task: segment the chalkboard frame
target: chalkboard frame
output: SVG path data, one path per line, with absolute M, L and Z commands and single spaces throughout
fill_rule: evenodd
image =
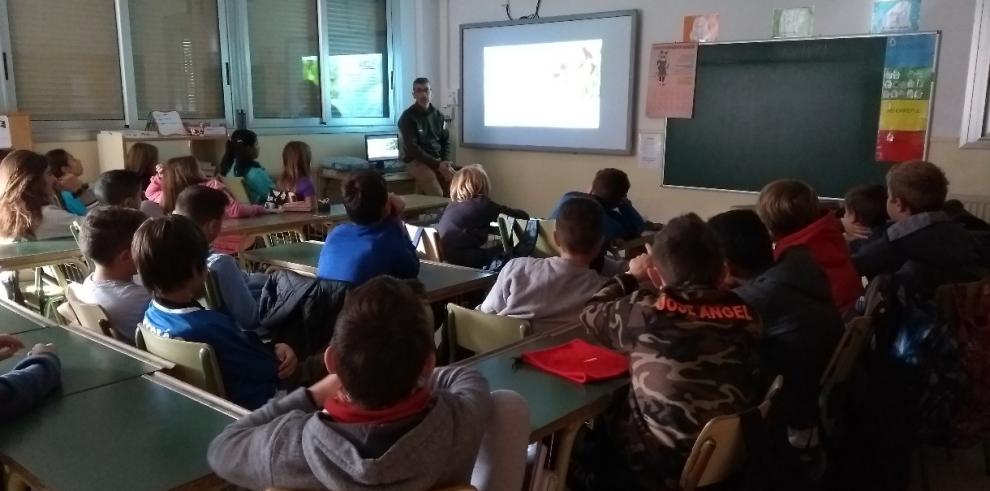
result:
M 933 61 L 933 75 L 930 88 L 930 95 L 925 133 L 923 160 L 928 158 L 931 139 L 931 132 L 933 112 L 936 101 L 936 92 L 942 35 L 941 30 L 901 33 L 886 33 L 822 36 L 725 41 L 699 44 L 699 55 L 701 49 L 710 46 L 749 44 L 776 43 L 819 41 L 846 39 L 880 38 L 885 39 L 913 36 L 934 36 L 935 46 Z M 759 195 L 758 191 L 672 184 L 666 182 L 668 160 L 666 155 L 669 147 L 665 142 L 668 135 L 667 127 L 669 118 L 664 118 L 664 163 L 661 169 L 661 188 L 727 192 L 752 195 Z M 842 196 L 818 196 L 823 200 L 841 200 Z

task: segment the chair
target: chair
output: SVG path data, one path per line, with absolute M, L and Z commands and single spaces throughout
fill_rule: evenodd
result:
M 169 371 L 169 375 L 220 397 L 226 397 L 222 377 L 214 350 L 207 344 L 168 338 L 159 335 L 146 325 L 142 323 L 138 327 L 135 333 L 135 345 L 139 348 L 174 363 L 175 367 Z
M 81 250 L 82 246 L 80 241 L 81 229 L 78 219 L 69 225 L 69 229 L 77 245 Z M 84 256 L 83 258 L 86 264 L 90 271 L 95 269 L 94 265 L 90 259 Z
M 205 304 L 209 310 L 223 311 L 226 312 L 226 306 L 222 295 L 222 291 L 219 285 L 218 277 L 214 271 L 208 271 L 205 283 L 204 294 L 205 292 Z
M 561 255 L 559 249 L 554 238 L 555 220 L 536 219 L 526 220 L 513 218 L 506 215 L 499 215 L 498 220 L 499 232 L 504 251 L 511 254 L 525 234 L 528 223 L 532 220 L 537 221 L 537 239 L 533 250 L 530 255 L 534 257 L 547 258 Z
M 436 228 L 416 225 L 405 223 L 406 230 L 410 238 L 416 246 L 417 252 L 420 259 L 438 262 L 443 262 L 444 258 L 442 252 L 441 244 L 438 232 Z
M 65 294 L 68 305 L 71 311 L 75 316 L 79 326 L 89 331 L 116 339 L 116 333 L 112 328 L 109 318 L 101 306 L 97 304 L 86 303 L 80 300 L 75 290 L 79 284 L 70 284 L 65 290 Z
M 247 192 L 243 177 L 229 176 L 225 176 L 223 179 L 224 184 L 233 197 L 239 202 L 244 203 L 249 203 L 251 202 Z
M 289 230 L 287 231 L 277 232 L 264 235 L 263 239 L 266 247 L 271 247 L 288 244 L 303 242 L 305 239 L 305 233 L 301 230 Z
M 819 396 L 820 424 L 824 434 L 828 438 L 832 438 L 838 426 L 838 417 L 834 409 L 842 404 L 842 398 L 836 402 L 836 389 L 849 381 L 865 349 L 872 330 L 871 317 L 857 317 L 848 323 L 831 358 L 824 371 L 820 381 L 821 391 Z
M 707 486 L 724 481 L 737 472 L 743 461 L 744 452 L 740 413 L 712 418 L 701 431 L 688 457 L 681 475 L 680 486 L 682 490 L 692 491 L 699 487 Z M 782 376 L 776 376 L 764 400 L 757 408 L 764 419 L 768 414 L 773 398 L 783 385 Z
M 479 354 L 491 351 L 524 338 L 532 333 L 532 326 L 528 320 L 488 314 L 462 307 L 452 303 L 447 303 L 447 331 L 450 359 L 455 361 L 457 348 L 459 346 Z

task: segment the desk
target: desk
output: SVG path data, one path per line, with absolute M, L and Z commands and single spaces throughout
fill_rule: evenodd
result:
M 419 279 L 425 286 L 429 303 L 438 302 L 490 287 L 496 279 L 496 273 L 458 266 L 426 261 L 421 261 Z M 323 244 L 319 242 L 302 242 L 246 251 L 240 254 L 246 260 L 284 268 L 310 275 L 315 275 L 320 254 Z
M 535 442 L 554 434 L 558 434 L 557 459 L 554 470 L 558 478 L 558 490 L 565 489 L 567 470 L 575 437 L 584 421 L 604 411 L 612 401 L 614 394 L 629 385 L 629 379 L 625 377 L 596 383 L 580 384 L 543 372 L 524 363 L 515 364 L 515 359 L 525 352 L 561 344 L 585 335 L 583 328 L 577 325 L 561 327 L 536 336 L 532 336 L 496 351 L 471 358 L 460 363 L 477 369 L 488 379 L 491 390 L 513 390 L 527 400 L 530 410 L 530 441 Z
M 6 373 L 24 358 L 24 354 L 36 343 L 54 343 L 62 365 L 62 385 L 58 392 L 62 397 L 131 379 L 160 370 L 162 367 L 147 363 L 64 328 L 51 327 L 19 333 L 17 337 L 25 346 L 24 350 L 12 357 L 0 362 L 0 373 Z
M 348 178 L 351 172 L 322 168 L 319 175 L 321 191 L 320 197 L 332 199 L 339 199 L 341 196 L 341 183 Z M 399 194 L 414 193 L 416 189 L 415 179 L 407 172 L 391 172 L 383 175 L 388 190 Z
M 25 313 L 18 312 L 19 306 L 12 306 L 3 299 L 0 303 L 0 334 L 16 334 L 48 328 L 51 323 L 43 318 L 28 317 Z
M 20 270 L 63 263 L 73 259 L 81 259 L 82 256 L 77 244 L 72 237 L 35 241 L 22 242 L 0 245 L 0 269 L 7 270 Z
M 54 400 L 0 427 L 0 459 L 38 488 L 57 490 L 118 490 L 215 489 L 224 483 L 210 471 L 206 458 L 208 445 L 234 418 L 143 377 L 139 377 Z
M 399 195 L 406 206 L 402 216 L 405 218 L 410 218 L 429 211 L 441 211 L 451 202 L 449 198 L 416 194 Z M 343 204 L 336 204 L 331 206 L 329 214 L 330 220 L 334 222 L 339 222 L 348 220 Z
M 231 219 L 224 219 L 222 227 L 222 234 L 260 235 L 291 230 L 300 230 L 307 226 L 324 224 L 346 218 L 346 213 L 341 217 L 335 217 L 331 215 L 322 215 L 305 212 L 288 212 L 276 214 L 268 214 L 254 217 Z

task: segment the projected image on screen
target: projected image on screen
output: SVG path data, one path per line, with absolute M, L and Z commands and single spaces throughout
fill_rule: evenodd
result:
M 595 129 L 600 127 L 602 38 L 573 41 L 485 47 L 483 51 L 484 89 L 484 125 L 490 127 L 513 127 Z

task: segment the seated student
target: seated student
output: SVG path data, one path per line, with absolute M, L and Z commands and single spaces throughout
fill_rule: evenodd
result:
M 850 260 L 849 248 L 844 238 L 839 220 L 831 213 L 820 208 L 816 192 L 805 183 L 796 180 L 782 179 L 770 183 L 762 189 L 757 202 L 756 211 L 776 242 L 773 256 L 777 261 L 784 252 L 793 247 L 804 245 L 828 277 L 833 300 L 840 311 L 845 312 L 851 309 L 863 291 L 862 279 Z
M 159 156 L 157 147 L 143 142 L 138 142 L 133 144 L 127 152 L 125 162 L 125 169 L 138 175 L 140 180 L 140 185 L 143 197 L 143 193 L 150 184 L 151 180 L 158 172 L 157 167 L 159 163 Z
M 501 214 L 521 219 L 528 219 L 529 215 L 525 212 L 500 205 L 490 199 L 491 187 L 487 173 L 478 165 L 468 165 L 457 171 L 454 175 L 450 187 L 450 196 L 452 201 L 445 209 L 437 226 L 441 242 L 441 246 L 447 262 L 458 265 L 476 268 L 483 268 L 490 265 L 498 251 L 487 250 L 483 247 L 488 241 L 491 224 Z
M 230 255 L 212 252 L 207 259 L 208 270 L 216 275 L 218 285 L 227 311 L 241 328 L 254 331 L 259 326 L 259 315 L 257 299 L 268 276 L 264 274 L 248 274 L 241 271 L 236 260 Z M 197 224 L 210 243 L 220 235 L 225 208 L 228 203 L 228 196 L 222 192 L 200 185 L 188 186 L 179 196 L 174 213 L 185 216 Z
M 428 490 L 468 484 L 493 406 L 487 382 L 481 374 L 469 367 L 436 367 L 431 323 L 423 300 L 407 282 L 388 277 L 377 277 L 351 292 L 337 321 L 334 337 L 323 358 L 330 375 L 307 389 L 299 389 L 233 423 L 214 440 L 208 451 L 209 464 L 221 478 L 246 488 Z
M 296 211 L 305 212 L 314 210 L 316 196 L 315 187 L 310 176 L 311 158 L 311 149 L 306 143 L 298 141 L 291 141 L 285 145 L 282 152 L 283 170 L 274 188 L 267 197 L 264 205 L 269 208 L 280 208 L 284 211 Z
M 118 206 L 141 210 L 148 218 L 156 218 L 164 215 L 161 207 L 151 200 L 144 199 L 141 177 L 136 173 L 126 170 L 111 170 L 101 174 L 93 187 L 93 191 L 101 205 L 108 206 Z
M 651 251 L 631 260 L 628 272 L 610 279 L 590 301 L 581 315 L 581 322 L 596 339 L 605 345 L 631 354 L 631 386 L 627 403 L 618 403 L 605 419 L 604 434 L 611 436 L 611 447 L 600 458 L 588 463 L 600 489 L 675 489 L 687 457 L 703 425 L 713 417 L 739 412 L 758 404 L 757 351 L 761 325 L 757 314 L 735 294 L 724 288 L 725 270 L 720 245 L 713 231 L 694 213 L 672 219 L 657 235 Z M 660 291 L 639 288 L 641 283 L 649 281 Z
M 79 216 L 84 216 L 89 208 L 97 205 L 97 201 L 88 185 L 79 180 L 84 171 L 80 161 L 63 149 L 56 149 L 47 152 L 45 156 L 52 174 L 56 178 L 55 189 L 58 199 L 65 210 Z
M 605 211 L 604 235 L 608 244 L 616 240 L 630 239 L 640 236 L 644 230 L 657 228 L 656 226 L 645 221 L 627 198 L 630 187 L 630 182 L 626 173 L 620 170 L 612 168 L 608 168 L 597 171 L 589 193 L 574 191 L 566 193 L 561 199 L 551 214 L 552 218 L 556 219 L 561 205 L 568 200 L 578 197 L 590 197 L 597 200 L 603 207 Z
M 265 346 L 251 333 L 242 331 L 230 317 L 222 313 L 204 309 L 196 301 L 202 294 L 206 277 L 206 259 L 209 254 L 209 245 L 199 228 L 189 219 L 179 214 L 145 221 L 135 234 L 132 251 L 142 282 L 151 293 L 152 299 L 144 318 L 144 324 L 161 336 L 209 344 L 215 351 L 227 397 L 233 402 L 249 409 L 260 407 L 275 394 L 278 380 L 288 378 L 296 370 L 297 360 L 289 345 L 279 343 L 270 348 Z
M 100 305 L 106 312 L 111 325 L 119 339 L 133 345 L 136 328 L 143 319 L 151 298 L 147 290 L 133 281 L 137 268 L 131 254 L 131 246 L 136 230 L 148 218 L 138 210 L 111 206 L 95 208 L 81 220 L 79 243 L 82 254 L 94 263 L 94 270 L 75 291 L 83 302 Z
M 881 237 L 886 229 L 889 219 L 886 209 L 887 195 L 886 188 L 881 185 L 861 185 L 853 188 L 847 192 L 844 198 L 844 213 L 841 221 L 847 237 L 851 239 L 849 243 L 850 250 L 854 252 L 864 245 Z
M 888 228 L 882 238 L 863 246 L 851 258 L 860 274 L 871 278 L 885 273 L 894 275 L 900 285 L 929 298 L 937 287 L 943 284 L 978 280 L 979 276 L 978 254 L 974 240 L 961 223 L 953 220 L 943 210 L 948 188 L 948 182 L 943 171 L 931 162 L 914 161 L 893 165 L 887 175 L 888 194 L 887 211 L 894 223 Z
M 400 198 L 387 192 L 384 177 L 372 170 L 363 170 L 351 174 L 342 185 L 344 208 L 351 222 L 336 226 L 330 232 L 322 249 L 317 268 L 317 276 L 322 279 L 350 282 L 356 286 L 362 284 L 372 277 L 384 274 L 406 279 L 415 278 L 419 272 L 419 260 L 414 247 L 401 221 L 404 204 Z
M 561 321 L 575 320 L 586 303 L 601 287 L 605 279 L 592 269 L 591 265 L 598 256 L 603 245 L 602 226 L 604 211 L 596 201 L 586 198 L 574 198 L 562 204 L 558 213 L 554 238 L 561 251 L 559 257 L 539 258 L 522 257 L 510 260 L 501 271 L 492 289 L 479 309 L 487 313 L 531 319 L 536 323 L 549 325 Z
M 225 152 L 222 158 L 220 170 L 223 177 L 242 177 L 243 181 L 250 203 L 260 205 L 264 203 L 269 194 L 274 188 L 274 183 L 265 169 L 257 162 L 258 152 L 258 139 L 255 133 L 246 129 L 238 129 L 231 134 L 227 142 Z
M 15 365 L 12 370 L 0 376 L 0 422 L 5 422 L 29 410 L 59 386 L 61 365 L 53 344 L 36 344 L 30 351 L 27 357 Z M 13 336 L 0 334 L 0 361 L 13 356 L 24 345 Z
M 774 264 L 772 241 L 764 225 L 753 210 L 733 210 L 714 216 L 708 222 L 719 238 L 724 251 L 729 274 L 728 281 L 735 293 L 758 312 L 764 323 L 760 350 L 762 375 L 766 386 L 779 373 L 785 381 L 772 413 L 781 415 L 781 436 L 786 435 L 790 447 L 806 450 L 818 447 L 819 381 L 844 329 L 842 318 L 832 300 L 827 277 L 805 247 L 792 247 L 783 252 Z
M 49 170 L 47 161 L 42 155 L 26 150 L 14 150 L 0 162 L 0 243 L 7 243 L 31 240 L 40 240 L 71 236 L 69 226 L 77 217 L 52 203 L 52 191 L 55 180 Z

